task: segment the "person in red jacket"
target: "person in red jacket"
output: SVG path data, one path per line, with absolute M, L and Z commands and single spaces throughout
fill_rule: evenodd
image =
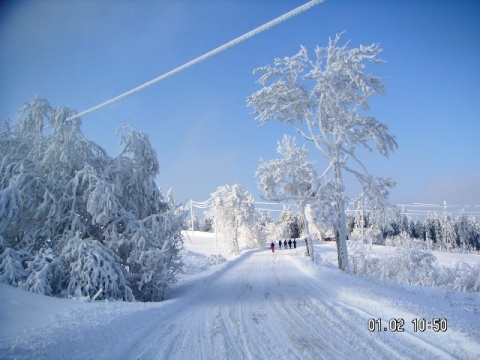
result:
M 270 247 L 272 251 L 272 253 L 274 253 L 275 247 L 275 245 L 273 241 L 270 246 Z

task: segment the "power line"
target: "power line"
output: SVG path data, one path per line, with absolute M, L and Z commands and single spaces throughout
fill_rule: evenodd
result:
M 121 100 L 154 84 L 199 63 L 232 47 L 266 30 L 309 9 L 314 6 L 326 1 L 324 0 L 312 0 L 307 3 L 292 10 L 254 29 L 214 49 L 209 52 L 194 59 L 160 76 L 137 87 L 118 96 L 77 114 L 66 119 L 67 122 L 85 115 L 89 114 L 106 106 Z
M 255 210 L 259 211 L 274 212 L 282 212 L 283 210 L 278 209 L 274 209 L 260 208 L 255 208 Z

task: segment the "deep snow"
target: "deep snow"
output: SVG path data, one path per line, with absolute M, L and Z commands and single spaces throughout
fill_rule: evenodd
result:
M 359 359 L 387 358 L 392 359 L 480 359 L 480 294 L 459 292 L 440 288 L 380 284 L 341 272 L 333 265 L 336 256 L 334 243 L 316 244 L 315 249 L 325 261 L 313 264 L 304 254 L 305 247 L 271 252 L 269 248 L 245 251 L 238 257 L 229 258 L 219 265 L 210 265 L 209 256 L 216 253 L 214 234 L 190 233 L 186 246 L 187 271 L 168 293 L 168 300 L 160 303 L 134 303 L 57 299 L 38 295 L 0 284 L 0 358 L 7 359 L 233 359 L 341 359 L 352 357 Z M 431 329 L 421 332 L 413 332 L 413 318 L 445 318 L 449 328 L 444 332 L 435 332 Z M 389 327 L 389 319 L 403 319 L 404 332 L 368 332 L 368 320 L 381 318 L 382 327 Z M 480 255 L 441 254 L 439 261 L 447 263 L 460 260 L 471 263 L 480 262 Z M 388 251 L 387 247 L 375 251 Z

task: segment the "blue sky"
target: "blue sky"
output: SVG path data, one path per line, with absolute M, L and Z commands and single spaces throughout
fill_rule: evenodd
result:
M 122 101 L 82 118 L 84 135 L 105 148 L 111 156 L 117 155 L 119 149 L 115 129 L 126 122 L 149 135 L 160 162 L 159 186 L 165 193 L 171 186 L 177 199 L 203 201 L 221 185 L 240 183 L 258 199 L 260 194 L 254 174 L 260 157 L 267 159 L 276 157 L 277 140 L 285 133 L 293 134 L 289 127 L 274 122 L 259 128 L 246 103 L 246 97 L 259 89 L 253 69 L 273 62 L 274 58 L 294 55 L 302 44 L 313 53 L 315 45 L 326 46 L 329 37 L 344 31 L 343 39 L 352 45 L 380 43 L 385 64 L 369 68 L 371 72 L 384 78 L 387 94 L 371 100 L 371 114 L 389 126 L 390 133 L 396 136 L 400 148 L 387 160 L 378 154 L 365 154 L 363 158 L 372 174 L 393 177 L 397 185 L 390 195 L 393 203 L 419 202 L 461 204 L 480 204 L 480 86 L 480 1 L 450 1 L 328 0 L 322 4 L 259 35 Z M 37 94 L 55 106 L 65 106 L 82 111 L 144 83 L 306 2 L 289 0 L 255 1 L 26 1 L 0 4 L 0 118 L 15 120 L 18 109 Z M 319 153 L 313 151 L 309 154 L 321 167 L 323 163 Z M 350 182 L 347 188 L 352 196 L 359 190 Z

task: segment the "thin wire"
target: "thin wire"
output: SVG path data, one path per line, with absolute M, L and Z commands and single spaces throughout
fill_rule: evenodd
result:
M 70 121 L 85 115 L 89 114 L 106 106 L 121 100 L 154 84 L 184 70 L 228 49 L 276 25 L 309 9 L 314 6 L 324 2 L 326 0 L 312 0 L 307 3 L 298 7 L 293 10 L 262 25 L 232 40 L 201 56 L 194 59 L 160 76 L 137 87 L 120 95 L 91 108 L 67 118 L 66 121 Z
M 255 208 L 255 210 L 260 211 L 264 211 L 271 212 L 269 211 L 276 212 L 281 212 L 284 210 L 275 209 L 259 208 Z

